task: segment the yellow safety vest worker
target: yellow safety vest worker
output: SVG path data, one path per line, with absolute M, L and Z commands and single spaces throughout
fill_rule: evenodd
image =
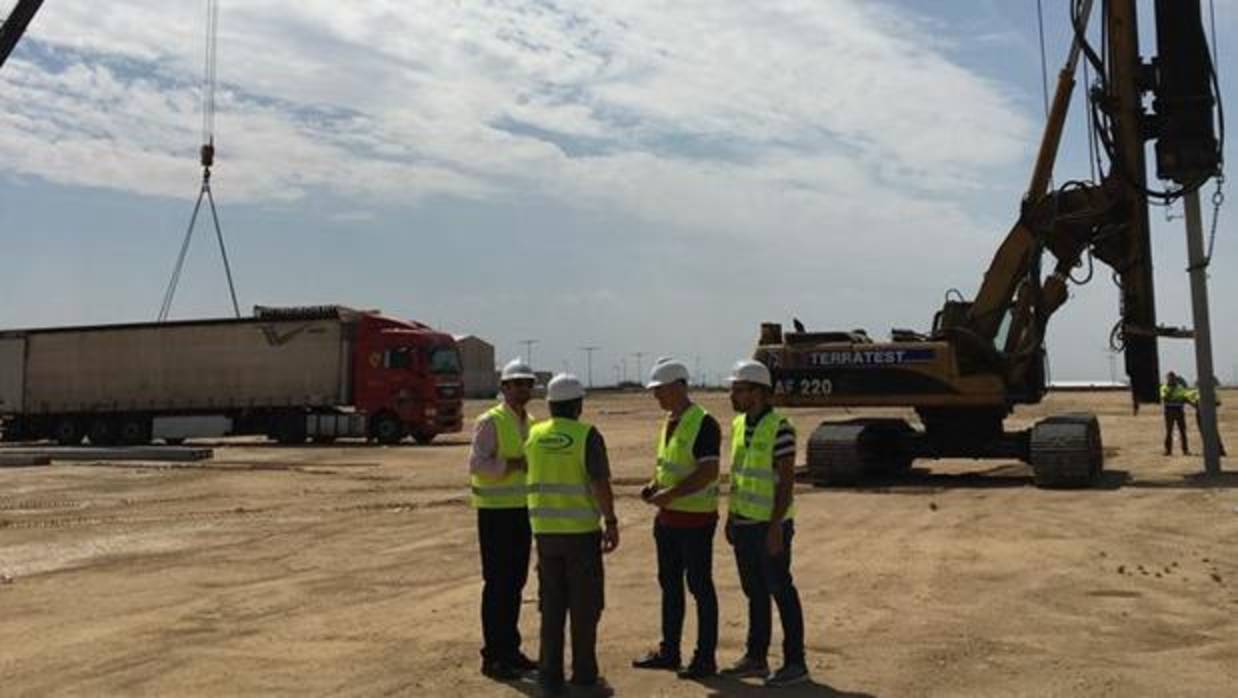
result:
M 529 466 L 527 503 L 532 530 L 536 534 L 551 533 L 586 533 L 599 531 L 601 513 L 591 492 L 586 465 L 586 441 L 592 425 L 580 421 L 564 418 L 551 418 L 532 426 L 525 448 Z
M 1180 385 L 1168 385 L 1162 384 L 1160 388 L 1160 395 L 1163 405 L 1168 408 L 1181 408 L 1186 402 L 1190 401 L 1190 391 Z
M 708 414 L 700 405 L 693 404 L 682 415 L 673 433 L 667 439 L 667 427 L 670 420 L 669 415 L 663 423 L 658 442 L 655 481 L 660 489 L 667 489 L 675 486 L 687 479 L 695 472 L 697 465 L 693 449 L 704 418 Z M 704 513 L 715 512 L 717 508 L 718 482 L 716 478 L 701 489 L 673 500 L 666 508 L 674 511 Z
M 734 419 L 732 428 L 730 512 L 756 521 L 771 521 L 779 476 L 774 464 L 774 448 L 779 427 L 783 420 L 782 416 L 771 409 L 756 426 L 750 444 L 745 445 L 745 415 L 741 414 Z M 790 504 L 782 520 L 791 520 L 795 512 L 794 504 Z
M 498 477 L 494 477 L 475 474 L 471 475 L 472 503 L 475 508 L 490 509 L 522 508 L 526 506 L 526 472 L 518 470 L 514 470 L 508 474 Z M 524 443 L 520 430 L 518 416 L 503 402 L 483 413 L 482 418 L 489 418 L 495 427 L 498 438 L 498 458 L 504 460 L 521 458 L 525 456 Z

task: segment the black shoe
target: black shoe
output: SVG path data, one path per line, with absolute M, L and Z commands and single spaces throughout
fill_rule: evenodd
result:
M 643 657 L 632 661 L 632 667 L 640 669 L 667 670 L 678 670 L 681 665 L 681 659 L 679 655 L 668 652 L 665 647 L 660 647 L 656 650 L 651 651 Z
M 696 655 L 687 667 L 677 672 L 677 676 L 681 679 L 690 680 L 699 680 L 716 676 L 718 672 L 717 666 L 714 660 L 704 660 Z
M 505 661 L 497 660 L 487 660 L 482 663 L 481 673 L 490 678 L 497 681 L 513 681 L 522 678 L 522 673 Z
M 767 678 L 770 672 L 766 659 L 756 659 L 746 655 L 733 665 L 721 671 L 722 675 L 734 678 Z
M 783 687 L 805 682 L 811 678 L 805 665 L 801 663 L 791 663 L 784 666 L 765 680 L 765 686 L 771 688 L 776 688 Z
M 531 672 L 538 669 L 538 663 L 529 658 L 521 652 L 517 651 L 515 654 L 508 658 L 507 664 L 516 670 L 525 673 Z

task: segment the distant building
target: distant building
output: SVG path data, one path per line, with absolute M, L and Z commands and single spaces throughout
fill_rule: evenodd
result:
M 498 374 L 496 370 L 494 345 L 474 335 L 462 335 L 455 337 L 461 360 L 464 395 L 471 398 L 494 398 L 498 393 Z

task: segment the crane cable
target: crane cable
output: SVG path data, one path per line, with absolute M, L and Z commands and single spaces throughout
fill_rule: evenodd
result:
M 217 0 L 207 0 L 206 29 L 206 34 L 202 92 L 203 96 L 202 110 L 203 114 L 202 142 L 213 146 L 215 115 L 216 62 L 217 46 L 218 8 Z
M 202 144 L 200 150 L 200 161 L 203 168 L 202 184 L 158 315 L 158 322 L 167 321 L 181 276 L 203 199 L 208 201 L 223 264 L 234 313 L 237 318 L 241 317 L 233 277 L 214 199 L 210 186 L 211 170 L 214 160 L 214 141 L 216 74 L 216 57 L 218 18 L 218 0 L 206 0 L 206 33 L 202 92 Z

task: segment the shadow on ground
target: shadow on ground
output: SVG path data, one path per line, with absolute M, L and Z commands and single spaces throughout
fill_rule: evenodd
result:
M 1238 472 L 1223 472 L 1213 475 L 1200 472 L 1183 475 L 1177 478 L 1141 479 L 1131 481 L 1128 486 L 1139 488 L 1198 489 L 1227 489 L 1238 488 Z
M 774 689 L 767 688 L 759 684 L 749 684 L 737 680 L 719 677 L 699 682 L 710 689 L 709 698 L 769 698 L 773 692 L 780 698 L 874 698 L 873 694 L 843 690 L 812 680 L 796 685 Z
M 953 489 L 994 489 L 1035 487 L 1029 466 L 1019 463 L 1008 463 L 971 472 L 957 473 L 936 473 L 927 468 L 916 467 L 900 475 L 870 476 L 857 485 L 848 487 L 820 487 L 819 491 L 835 490 L 879 494 L 924 494 Z M 1114 469 L 1105 471 L 1100 478 L 1090 489 L 1099 490 L 1115 490 L 1135 483 L 1128 471 Z M 802 481 L 806 481 L 806 477 L 798 477 Z

